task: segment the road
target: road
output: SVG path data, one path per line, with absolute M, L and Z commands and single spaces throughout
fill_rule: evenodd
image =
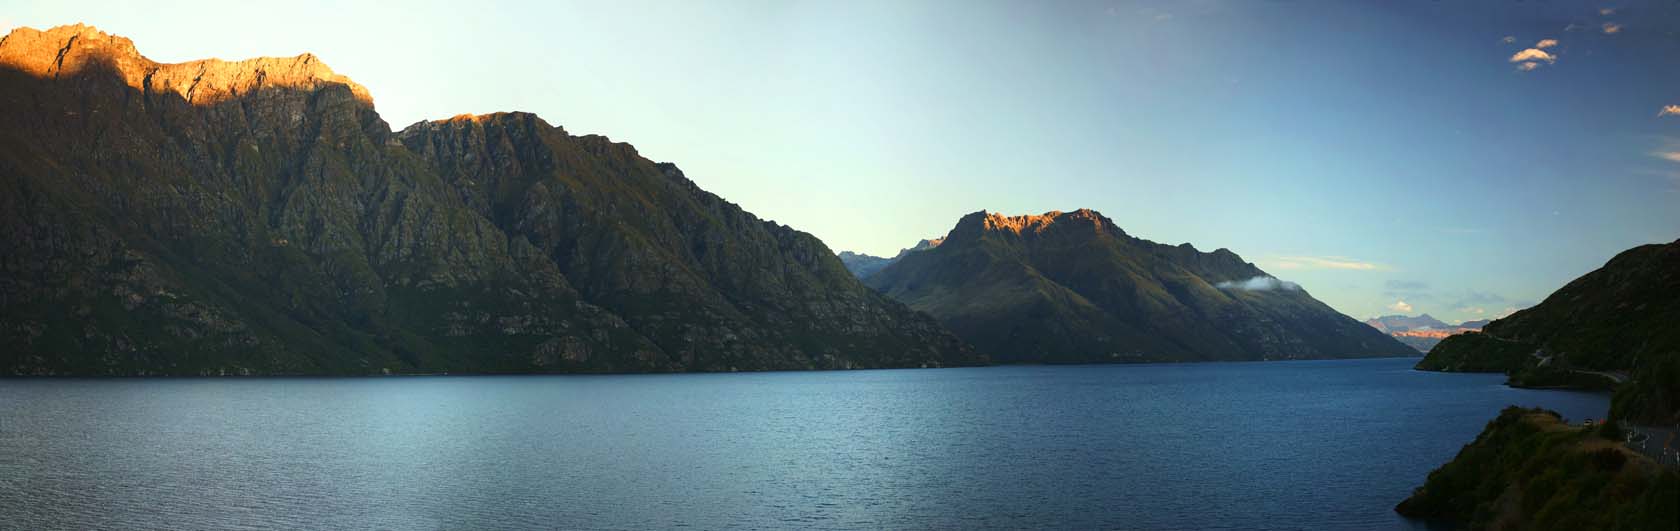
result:
M 1672 467 L 1680 467 L 1680 426 L 1652 426 L 1624 425 L 1629 435 L 1628 441 L 1624 444 L 1630 449 L 1638 451 L 1664 465 Z

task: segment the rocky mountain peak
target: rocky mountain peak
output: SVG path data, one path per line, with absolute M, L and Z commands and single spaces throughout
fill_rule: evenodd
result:
M 946 239 L 961 241 L 979 237 L 989 233 L 1030 238 L 1053 232 L 1073 231 L 1092 234 L 1110 234 L 1116 236 L 1124 236 L 1125 232 L 1117 227 L 1110 219 L 1091 209 L 1082 208 L 1071 212 L 1051 211 L 1036 215 L 1031 214 L 1010 216 L 984 210 L 966 215 L 960 219 Z
M 336 85 L 346 86 L 357 100 L 371 107 L 372 99 L 366 88 L 335 72 L 314 55 L 306 53 L 291 57 L 266 57 L 235 61 L 209 59 L 170 64 L 158 63 L 140 54 L 130 39 L 105 33 L 92 26 L 78 24 L 56 27 L 43 31 L 25 27 L 17 28 L 0 41 L 0 67 L 9 67 L 40 78 L 71 77 L 90 68 L 107 68 L 122 78 L 129 87 L 146 92 L 175 92 L 189 103 L 211 104 L 267 88 L 285 88 L 312 91 Z

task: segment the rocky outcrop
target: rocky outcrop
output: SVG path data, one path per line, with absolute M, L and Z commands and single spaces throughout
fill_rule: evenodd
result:
M 1278 280 L 1224 248 L 1204 254 L 1188 244 L 1168 246 L 1132 237 L 1097 212 L 1083 210 L 1020 216 L 978 212 L 963 217 L 938 247 L 910 254 L 865 280 L 869 286 L 930 314 L 995 360 L 1010 362 L 1083 362 L 1261 360 L 1416 355 L 1393 339 L 1318 302 L 1297 285 Z
M 530 372 L 740 370 L 961 365 L 984 361 L 932 320 L 862 287 L 815 237 L 755 217 L 695 186 L 675 166 L 647 161 L 628 145 L 593 136 L 573 136 L 526 113 L 427 121 L 395 134 L 375 111 L 366 91 L 312 57 L 157 64 L 138 54 L 130 41 L 79 25 L 42 31 L 22 27 L 0 41 L 0 100 L 9 113 L 0 130 L 0 304 L 0 374 L 359 374 L 393 372 Z

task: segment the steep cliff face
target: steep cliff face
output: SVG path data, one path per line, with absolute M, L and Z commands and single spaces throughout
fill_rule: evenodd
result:
M 17 30 L 0 41 L 0 100 L 9 113 L 0 130 L 0 339 L 0 374 L 320 374 L 398 372 L 658 371 L 948 365 L 981 361 L 935 323 L 856 284 L 824 245 L 808 235 L 761 221 L 694 186 L 674 166 L 651 163 L 627 146 L 596 137 L 573 137 L 529 115 L 515 114 L 424 123 L 397 135 L 379 118 L 366 91 L 307 55 L 291 58 L 157 64 L 138 54 L 131 42 L 84 26 Z
M 1206 254 L 1189 245 L 1168 246 L 1129 236 L 1106 217 L 1089 210 L 1012 217 L 978 211 L 961 219 L 938 248 L 911 254 L 865 280 L 871 286 L 933 316 L 998 361 L 1043 362 L 1255 360 L 1407 355 L 1414 352 L 1391 338 L 1318 302 L 1297 285 L 1275 279 L 1225 248 Z

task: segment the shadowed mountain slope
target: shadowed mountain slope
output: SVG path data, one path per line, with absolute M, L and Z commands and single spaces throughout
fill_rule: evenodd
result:
M 529 114 L 502 114 L 420 123 L 394 134 L 375 111 L 366 90 L 328 69 L 313 56 L 159 64 L 143 58 L 129 41 L 80 25 L 44 31 L 21 28 L 0 40 L 0 98 L 8 117 L 0 127 L 0 344 L 0 374 L 361 374 L 383 372 L 529 372 L 739 370 L 960 365 L 985 361 L 933 321 L 860 285 L 816 237 L 756 217 L 700 189 L 674 166 L 647 161 L 630 146 L 595 136 L 574 136 Z

